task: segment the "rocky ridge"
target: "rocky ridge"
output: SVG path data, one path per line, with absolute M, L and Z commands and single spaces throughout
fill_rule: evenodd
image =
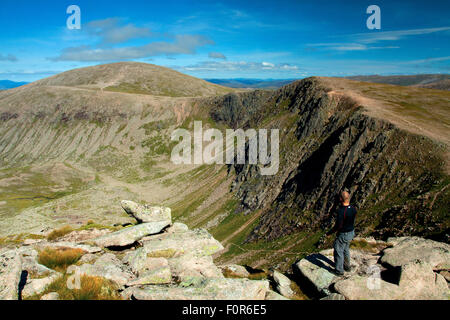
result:
M 102 279 L 111 286 L 101 288 L 102 291 L 113 291 L 108 297 L 143 300 L 247 300 L 275 300 L 300 299 L 296 288 L 300 287 L 309 298 L 331 300 L 360 300 L 437 299 L 446 300 L 450 299 L 450 248 L 448 244 L 417 237 L 404 237 L 390 238 L 386 241 L 376 240 L 372 238 L 356 238 L 353 242 L 351 252 L 351 271 L 337 277 L 333 272 L 333 249 L 324 250 L 301 259 L 293 266 L 294 274 L 289 277 L 276 270 L 272 270 L 263 277 L 252 277 L 251 269 L 238 265 L 215 265 L 212 256 L 225 248 L 204 229 L 190 229 L 184 224 L 171 221 L 171 209 L 142 205 L 129 201 L 122 201 L 123 210 L 140 222 L 113 232 L 94 229 L 90 230 L 74 231 L 53 241 L 42 239 L 29 240 L 21 246 L 2 248 L 0 252 L 0 300 L 29 299 L 54 300 L 61 299 L 60 292 L 50 290 L 59 282 L 73 291 L 79 288 L 69 286 L 84 277 Z M 63 270 L 41 264 L 41 253 L 48 249 L 65 251 L 74 250 L 81 253 L 80 258 Z
M 91 231 L 75 231 L 55 241 L 40 239 L 29 241 L 22 246 L 14 248 L 3 248 L 0 252 L 0 300 L 39 298 L 46 300 L 58 299 L 58 292 L 46 292 L 47 288 L 56 281 L 68 276 L 71 282 L 84 276 L 102 278 L 113 284 L 117 294 L 123 299 L 153 300 L 162 299 L 251 299 L 279 298 L 276 293 L 272 292 L 268 280 L 252 280 L 241 277 L 226 278 L 221 269 L 245 268 L 241 266 L 215 266 L 212 256 L 224 247 L 204 229 L 189 229 L 185 224 L 171 222 L 170 208 L 143 206 L 130 201 L 123 201 L 122 205 L 127 213 L 137 219 L 138 223 L 114 232 L 100 232 L 95 229 Z M 63 250 L 73 249 L 82 252 L 81 258 L 62 272 L 46 267 L 39 262 L 40 253 L 47 248 Z M 84 240 L 73 242 L 63 240 L 79 238 Z

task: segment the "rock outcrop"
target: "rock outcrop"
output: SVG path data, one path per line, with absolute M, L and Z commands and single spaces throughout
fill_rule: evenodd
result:
M 320 253 L 311 255 L 301 260 L 296 264 L 295 269 L 304 280 L 314 288 L 317 297 L 325 297 L 329 299 L 343 298 L 351 300 L 377 300 L 450 299 L 450 293 L 446 279 L 439 272 L 448 270 L 450 248 L 447 244 L 416 237 L 404 237 L 402 238 L 391 238 L 380 251 L 351 249 L 351 262 L 352 270 L 341 276 L 337 276 L 333 273 L 334 265 L 332 253 L 332 249 L 321 251 Z
M 269 289 L 269 281 L 241 279 L 213 278 L 207 278 L 193 286 L 187 286 L 173 285 L 164 287 L 158 286 L 148 286 L 144 288 L 134 288 L 130 289 L 132 297 L 139 300 L 264 300 Z
M 419 259 L 430 264 L 432 268 L 437 270 L 450 269 L 450 245 L 432 240 L 427 240 L 417 237 L 404 237 L 400 238 L 389 238 L 387 241 L 396 245 L 383 251 L 383 255 L 381 258 L 381 262 L 392 267 L 400 267 L 405 264 L 413 262 Z
M 2 251 L 0 269 L 0 299 L 37 298 L 44 300 L 57 300 L 62 298 L 50 285 L 63 277 L 67 278 L 67 287 L 80 285 L 82 277 L 92 277 L 105 280 L 115 291 L 115 295 L 127 299 L 155 300 L 162 299 L 230 299 L 234 300 L 277 299 L 276 294 L 268 294 L 270 287 L 268 280 L 251 280 L 247 278 L 251 274 L 242 266 L 227 266 L 240 274 L 240 278 L 227 278 L 228 274 L 214 263 L 212 255 L 222 250 L 223 246 L 204 229 L 190 229 L 182 223 L 170 224 L 170 209 L 151 211 L 151 217 L 141 217 L 137 225 L 126 227 L 118 231 L 105 233 L 94 229 L 90 231 L 73 231 L 67 239 L 84 239 L 79 242 L 57 240 L 52 241 L 44 240 L 33 242 L 13 250 Z M 70 250 L 82 255 L 62 272 L 58 272 L 39 263 L 40 251 L 49 248 L 63 252 Z M 19 291 L 20 275 L 25 275 L 23 286 Z M 126 202 L 128 207 L 132 207 L 132 202 Z M 90 245 L 93 241 L 97 246 Z M 98 234 L 102 236 L 92 238 Z
M 275 270 L 273 273 L 273 278 L 276 284 L 276 290 L 282 295 L 287 298 L 291 298 L 294 294 L 293 290 L 291 288 L 291 280 L 281 273 Z
M 20 254 L 16 250 L 13 250 L 2 253 L 0 256 L 0 300 L 17 300 L 18 296 L 19 286 L 22 270 L 22 259 Z
M 128 227 L 118 231 L 111 233 L 105 235 L 93 240 L 96 245 L 103 247 L 121 247 L 131 245 L 146 236 L 159 233 L 165 228 L 170 225 L 170 221 L 159 221 L 155 222 L 150 222 L 141 224 L 134 226 Z
M 138 204 L 132 201 L 124 200 L 121 203 L 123 209 L 130 215 L 136 219 L 139 223 L 165 221 L 171 221 L 171 209 L 166 207 L 155 206 L 151 206 Z

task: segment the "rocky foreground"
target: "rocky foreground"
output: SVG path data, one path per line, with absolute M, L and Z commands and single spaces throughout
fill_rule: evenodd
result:
M 0 249 L 0 299 L 34 299 L 51 300 L 62 299 L 58 290 L 81 290 L 77 286 L 77 279 L 100 279 L 109 285 L 100 288 L 101 297 L 145 300 L 196 299 L 200 300 L 231 299 L 241 300 L 284 299 L 299 298 L 294 288 L 298 288 L 288 277 L 275 270 L 262 280 L 254 280 L 247 268 L 237 265 L 215 266 L 212 255 L 222 250 L 223 246 L 204 229 L 189 230 L 183 223 L 172 223 L 170 208 L 143 206 L 130 201 L 122 201 L 123 210 L 136 219 L 137 224 L 116 231 L 94 229 L 73 231 L 54 240 L 43 239 L 28 239 L 19 245 Z M 332 273 L 332 250 L 326 250 L 300 260 L 294 267 L 294 274 L 301 288 L 308 287 L 310 298 L 343 299 L 449 299 L 448 287 L 450 264 L 450 249 L 448 244 L 412 237 L 390 239 L 386 242 L 363 239 L 357 240 L 361 248 L 352 250 L 352 271 L 339 278 Z M 66 253 L 71 250 L 79 253 L 79 257 L 71 262 L 64 268 L 48 264 L 61 252 Z M 50 256 L 46 263 L 41 263 L 43 252 L 55 253 L 55 257 Z
M 311 255 L 297 262 L 294 267 L 301 277 L 304 278 L 315 296 L 323 299 L 342 300 L 415 300 L 441 299 L 448 300 L 450 296 L 449 286 L 450 276 L 450 246 L 447 244 L 417 237 L 401 237 L 399 238 L 390 238 L 385 242 L 372 239 L 355 239 L 356 246 L 361 248 L 351 250 L 351 271 L 340 277 L 334 275 L 332 271 L 334 265 L 332 249 L 324 250 L 319 253 Z

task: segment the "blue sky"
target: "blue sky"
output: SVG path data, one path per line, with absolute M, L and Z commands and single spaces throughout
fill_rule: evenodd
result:
M 120 61 L 137 61 L 158 64 L 201 78 L 262 78 L 283 79 L 302 78 L 315 75 L 326 76 L 343 76 L 365 74 L 385 74 L 450 73 L 450 1 L 381 1 L 377 0 L 339 1 L 272 1 L 183 1 L 179 0 L 149 1 L 58 0 L 52 1 L 0 0 L 0 78 L 18 81 L 32 81 L 74 68 Z M 369 30 L 366 25 L 367 18 L 366 7 L 375 4 L 381 8 L 381 30 Z M 66 25 L 68 5 L 79 5 L 81 12 L 81 30 L 69 30 Z

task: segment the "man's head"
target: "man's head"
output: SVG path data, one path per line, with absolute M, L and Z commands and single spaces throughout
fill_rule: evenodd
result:
M 340 192 L 340 202 L 343 204 L 349 204 L 350 196 L 349 192 L 348 192 L 344 190 Z

